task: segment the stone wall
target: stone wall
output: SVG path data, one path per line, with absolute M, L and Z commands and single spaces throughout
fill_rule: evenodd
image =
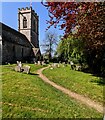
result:
M 21 60 L 22 61 L 26 59 L 27 60 L 29 56 L 30 58 L 31 53 L 31 49 L 24 46 L 19 45 L 17 44 L 11 43 L 7 41 L 5 41 L 3 42 L 2 53 L 2 61 L 3 63 L 8 62 L 16 62 L 18 59 L 18 61 Z
M 16 62 L 18 60 L 19 62 L 19 60 L 23 61 L 21 60 L 26 60 L 30 58 L 31 57 L 33 53 L 32 51 L 32 47 L 30 43 L 26 37 L 22 34 L 15 30 L 3 24 L 2 25 L 2 61 L 3 63 L 8 62 Z
M 29 41 L 33 44 L 34 47 L 39 48 L 39 25 L 38 27 L 39 22 L 39 18 L 37 14 L 33 9 L 32 11 L 32 7 L 28 8 L 27 6 L 26 8 L 22 8 L 20 9 L 19 7 L 18 12 L 18 31 L 25 35 Z M 23 26 L 24 17 L 25 18 L 27 22 L 27 26 L 25 29 Z

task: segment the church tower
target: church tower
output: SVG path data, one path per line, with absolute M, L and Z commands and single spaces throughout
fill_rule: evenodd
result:
M 38 27 L 39 29 L 38 23 L 39 25 L 39 17 L 38 16 L 32 8 L 33 7 L 25 7 L 27 8 L 22 8 L 20 9 L 19 7 L 18 12 L 18 31 L 26 36 L 27 38 L 30 42 L 31 44 L 32 42 L 33 47 L 38 48 L 39 48 L 39 31 Z

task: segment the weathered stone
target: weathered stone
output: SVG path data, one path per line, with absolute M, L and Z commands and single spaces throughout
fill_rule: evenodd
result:
M 74 64 L 70 66 L 72 67 L 71 68 L 72 70 L 76 70 L 76 65 Z
M 37 13 L 36 14 L 34 10 L 32 10 L 32 7 L 27 8 L 29 9 L 24 8 L 24 10 L 20 9 L 18 9 L 18 17 L 19 15 L 18 20 L 19 18 L 18 23 L 18 28 L 21 33 L 25 35 L 28 39 L 35 47 L 35 48 L 39 48 L 38 31 L 39 33 L 38 29 L 39 30 L 38 26 L 39 20 Z M 25 20 L 28 22 L 23 22 Z M 24 24 L 25 23 L 27 24 Z
M 42 61 L 42 65 L 46 65 L 44 61 Z
M 39 42 L 38 35 L 39 37 L 39 32 L 38 28 L 39 20 L 38 16 L 32 8 L 31 6 L 29 9 L 25 8 L 24 10 L 22 9 L 18 9 L 18 31 L 15 30 L 9 27 L 8 26 L 1 23 L 0 22 L 0 26 L 2 26 L 2 45 L 1 43 L 2 51 L 2 63 L 8 62 L 13 63 L 11 62 L 16 62 L 16 60 L 27 61 L 25 60 L 29 61 L 32 57 L 35 58 L 41 55 L 39 47 Z M 26 27 L 24 27 L 24 17 L 26 20 Z M 36 52 L 34 51 L 37 50 Z
M 38 65 L 41 65 L 41 63 L 42 62 L 38 61 Z
M 55 68 L 56 68 L 58 64 L 57 63 L 53 63 L 52 67 Z
M 22 64 L 20 60 L 20 63 L 18 60 L 17 63 L 17 67 L 18 65 L 21 69 L 22 68 Z
M 21 72 L 21 68 L 18 66 L 16 66 L 15 69 L 16 72 Z
M 76 70 L 79 71 L 81 70 L 81 66 L 77 65 L 76 66 Z
M 54 69 L 52 66 L 50 69 Z
M 37 63 L 38 62 L 33 63 L 36 65 Z
M 59 63 L 57 67 L 58 67 L 59 69 L 60 65 Z
M 30 66 L 26 65 L 28 66 L 23 66 L 22 69 L 22 71 L 28 74 L 29 72 L 30 74 Z

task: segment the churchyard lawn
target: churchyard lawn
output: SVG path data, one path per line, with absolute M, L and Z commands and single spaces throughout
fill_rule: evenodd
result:
M 36 73 L 37 70 L 43 66 L 39 66 L 41 65 L 27 64 L 31 66 L 31 70 L 30 74 L 22 73 L 17 72 L 13 70 L 14 65 L 3 65 L 2 68 L 2 102 L 1 100 L 2 106 L 2 117 L 5 118 L 59 118 L 99 118 L 104 116 L 100 113 L 91 108 L 84 105 L 80 102 L 77 101 L 72 98 L 69 97 L 63 93 L 57 90 L 51 86 L 45 83 L 40 79 Z M 80 77 L 80 72 L 73 71 L 69 70 L 69 67 L 64 67 L 66 68 L 60 67 L 62 68 L 56 68 L 52 70 L 50 69 L 45 70 L 44 73 L 47 76 L 52 80 L 61 85 L 71 89 L 72 90 L 77 92 L 77 91 L 82 94 L 87 90 L 86 95 L 91 96 L 93 91 L 94 100 L 95 99 L 99 101 L 102 102 L 102 89 L 101 91 L 102 86 L 95 82 L 94 81 L 98 80 L 89 74 L 86 74 L 87 76 L 83 73 L 82 72 Z M 88 82 L 86 78 L 88 78 L 89 79 Z M 83 89 L 80 89 L 82 85 Z M 92 86 L 92 90 L 88 89 L 91 88 Z M 95 93 L 98 92 L 97 94 Z M 91 83 L 91 87 L 90 86 Z
M 91 74 L 78 71 L 72 70 L 71 70 L 69 65 L 68 65 L 64 67 L 63 65 L 59 65 L 61 66 L 58 68 L 57 67 L 53 69 L 49 68 L 43 71 L 43 74 L 47 77 L 52 81 L 66 88 L 71 90 L 72 91 L 82 95 L 88 97 L 93 100 L 100 103 L 101 104 L 103 104 L 104 100 L 103 99 L 103 89 L 105 86 L 105 79 L 100 78 L 102 77 L 97 77 Z

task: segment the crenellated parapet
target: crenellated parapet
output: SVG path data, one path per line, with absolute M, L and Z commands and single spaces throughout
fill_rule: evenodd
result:
M 18 8 L 18 31 L 25 35 L 28 39 L 35 47 L 39 48 L 39 18 L 36 12 L 34 12 L 36 11 L 31 8 L 33 7 L 24 7 L 26 8 L 22 7 L 24 8 Z
M 26 8 L 21 7 L 23 8 L 18 8 L 19 11 L 23 11 L 30 10 L 33 8 L 31 7 L 24 7 Z
M 39 17 L 36 12 L 31 8 L 33 7 L 24 7 L 26 8 L 21 7 L 23 8 L 18 8 L 18 13 L 28 12 L 32 12 L 32 14 L 36 16 L 38 19 Z

